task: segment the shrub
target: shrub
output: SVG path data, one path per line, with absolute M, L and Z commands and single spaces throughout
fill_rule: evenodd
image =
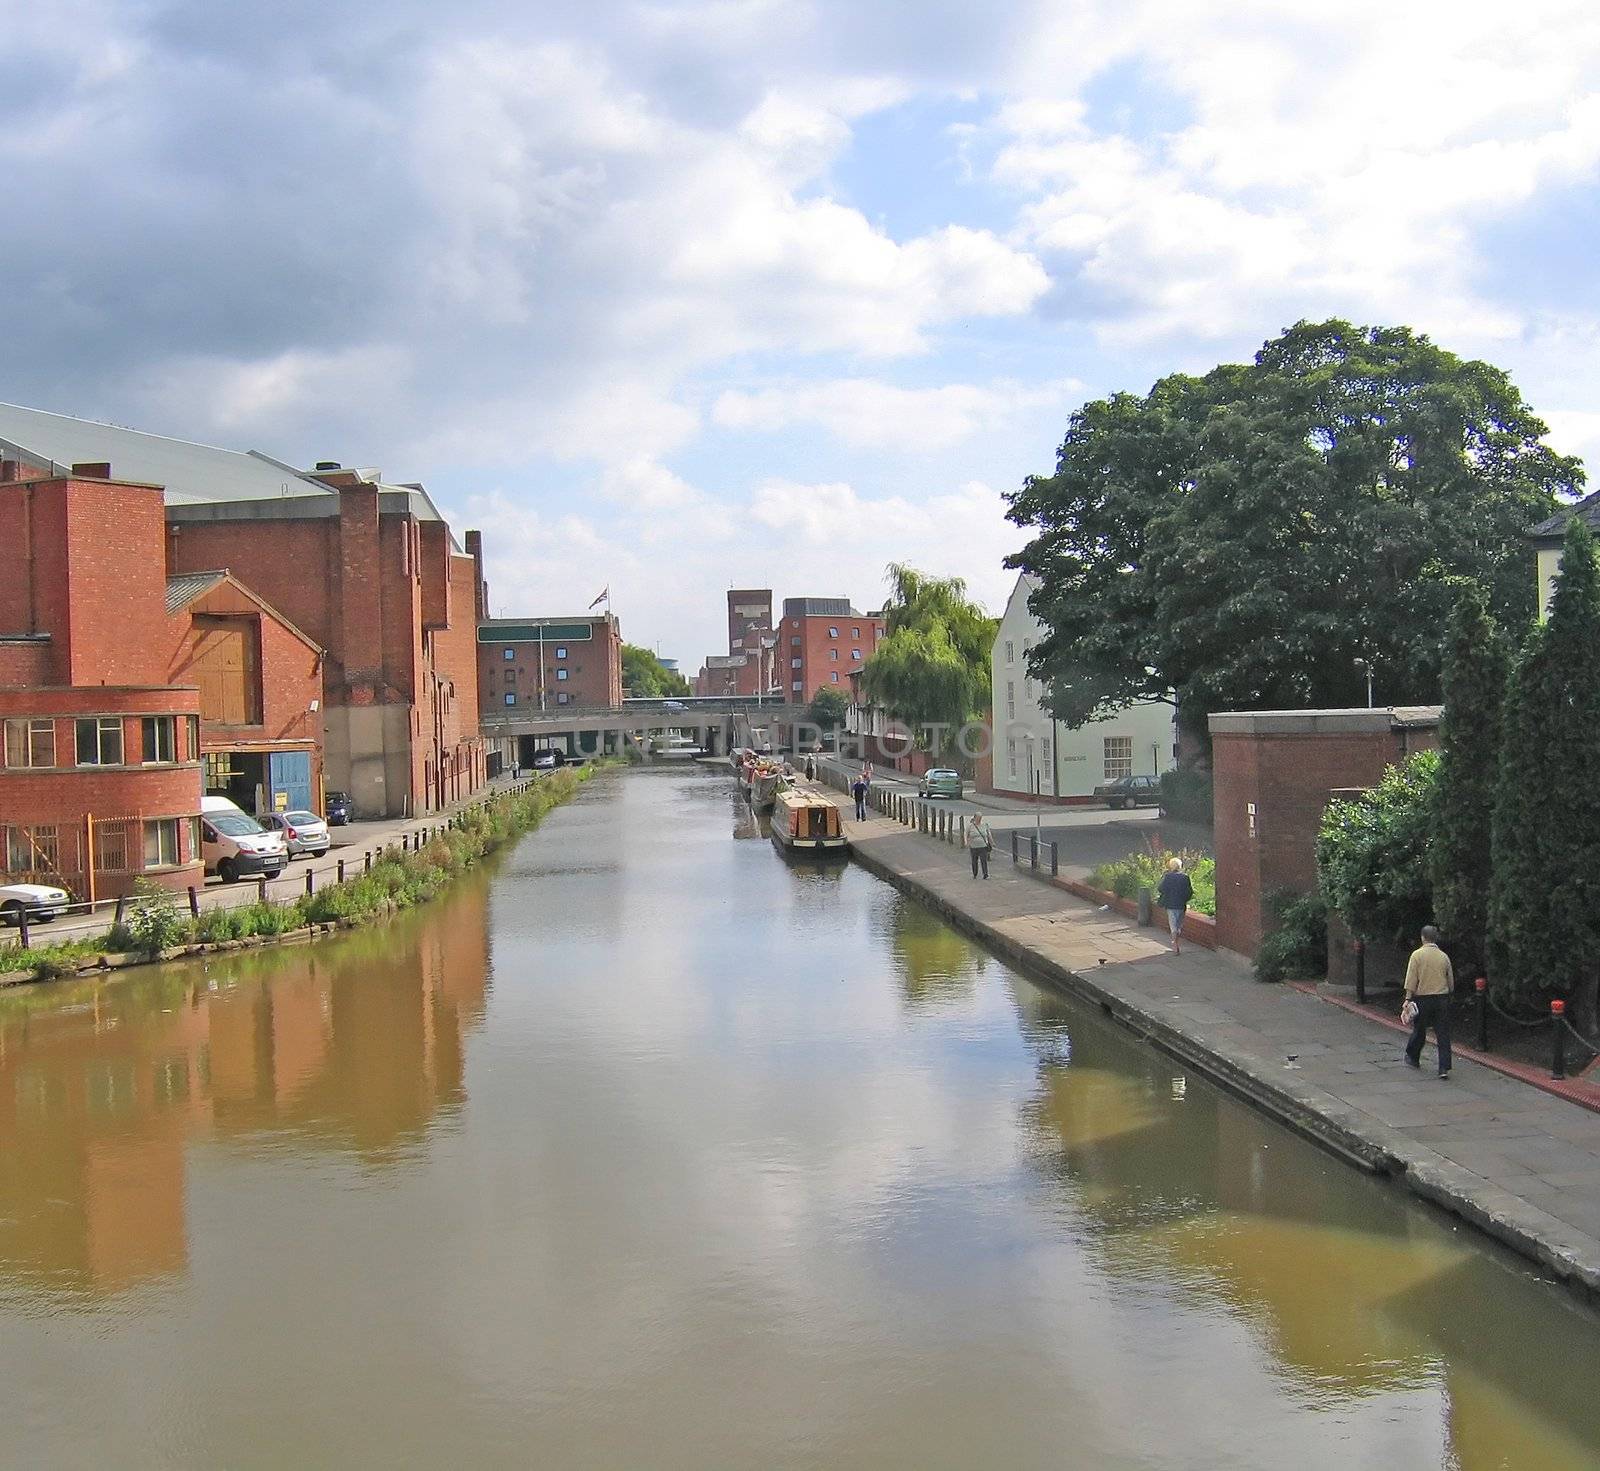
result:
M 1302 895 L 1280 890 L 1269 898 L 1269 906 L 1277 925 L 1263 940 L 1255 961 L 1255 978 L 1265 982 L 1275 982 L 1287 979 L 1319 979 L 1326 975 L 1328 957 L 1327 906 L 1320 894 Z
M 1190 768 L 1177 768 L 1164 773 L 1161 779 L 1161 805 L 1164 812 L 1177 819 L 1211 826 L 1213 822 L 1213 782 L 1210 774 Z
M 135 901 L 127 917 L 127 927 L 133 950 L 151 958 L 184 940 L 189 932 L 188 916 L 180 914 L 174 896 L 167 892 L 143 888 L 141 880 L 141 887 L 137 888 Z
M 242 933 L 240 911 L 232 908 L 210 908 L 203 910 L 193 927 L 195 939 L 204 943 L 213 943 L 240 938 Z
M 1194 888 L 1191 909 L 1209 916 L 1215 916 L 1215 860 L 1208 854 L 1186 851 L 1174 855 L 1158 846 L 1099 865 L 1091 872 L 1090 881 L 1095 887 L 1107 890 L 1124 899 L 1136 899 L 1141 888 L 1156 889 L 1165 872 L 1168 858 L 1179 856 Z
M 1340 914 L 1355 936 L 1412 944 L 1422 925 L 1432 921 L 1432 902 L 1427 858 L 1434 823 L 1439 765 L 1438 752 L 1426 751 L 1415 754 L 1404 765 L 1390 767 L 1375 787 L 1353 798 L 1332 800 L 1324 812 L 1316 848 L 1320 889 L 1329 907 Z

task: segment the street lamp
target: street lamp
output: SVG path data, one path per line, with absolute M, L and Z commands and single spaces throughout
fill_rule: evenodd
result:
M 1367 708 L 1372 709 L 1374 704 L 1373 689 L 1373 664 L 1368 658 L 1358 657 L 1354 661 L 1355 667 L 1364 673 L 1367 687 Z

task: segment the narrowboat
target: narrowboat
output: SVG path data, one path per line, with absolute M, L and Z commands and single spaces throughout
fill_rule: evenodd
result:
M 830 800 L 809 792 L 789 788 L 777 793 L 770 823 L 770 836 L 775 846 L 787 853 L 810 856 L 844 856 L 848 851 L 848 841 L 842 831 L 839 810 Z

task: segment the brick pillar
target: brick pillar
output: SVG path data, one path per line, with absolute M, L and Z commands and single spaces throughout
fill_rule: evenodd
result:
M 339 628 L 343 663 L 349 704 L 376 704 L 381 687 L 383 664 L 383 638 L 378 493 L 376 485 L 365 483 L 340 487 L 340 597 Z
M 487 587 L 483 577 L 483 564 L 481 532 L 470 529 L 465 532 L 464 538 L 466 551 L 473 561 L 475 572 L 475 622 L 482 622 L 487 616 Z

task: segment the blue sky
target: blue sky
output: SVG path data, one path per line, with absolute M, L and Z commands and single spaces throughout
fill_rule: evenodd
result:
M 496 613 L 571 611 L 609 584 L 626 634 L 694 665 L 725 638 L 721 592 L 732 583 L 877 603 L 890 559 L 962 576 L 997 611 L 1010 584 L 999 563 L 1022 535 L 1003 520 L 1001 494 L 1050 465 L 1069 414 L 1084 399 L 1241 356 L 1299 317 L 1405 323 L 1509 369 L 1564 451 L 1600 452 L 1600 192 L 1600 9 L 1584 3 L 1354 0 L 1321 11 L 1258 0 L 1053 0 L 1010 5 L 752 0 L 562 6 L 477 0 L 340 4 L 0 0 L 12 81 L 0 146 L 9 195 L 0 264 L 9 288 L 1 398 L 312 462 L 327 457 L 426 482 L 459 524 L 484 530 Z

